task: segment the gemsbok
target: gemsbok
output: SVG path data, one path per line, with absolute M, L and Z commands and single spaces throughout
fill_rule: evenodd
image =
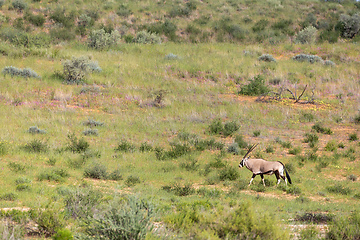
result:
M 249 158 L 249 154 L 253 151 L 258 144 L 254 144 L 248 151 L 243 158 L 240 163 L 239 166 L 241 168 L 245 166 L 248 169 L 253 173 L 253 175 L 250 181 L 249 186 L 250 186 L 252 182 L 256 175 L 260 175 L 264 186 L 265 187 L 264 175 L 270 175 L 275 174 L 275 175 L 277 179 L 277 186 L 280 182 L 282 177 L 285 182 L 286 186 L 287 185 L 286 177 L 290 185 L 292 183 L 289 175 L 284 165 L 284 164 L 279 161 L 276 162 L 272 161 L 267 161 L 263 159 L 257 159 Z M 285 179 L 284 173 L 285 171 L 286 175 Z

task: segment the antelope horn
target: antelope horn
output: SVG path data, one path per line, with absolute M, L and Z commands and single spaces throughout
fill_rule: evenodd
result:
M 255 149 L 258 144 L 259 143 L 255 144 L 251 147 L 250 147 L 248 151 L 243 158 L 246 158 L 248 155 L 249 154 Z

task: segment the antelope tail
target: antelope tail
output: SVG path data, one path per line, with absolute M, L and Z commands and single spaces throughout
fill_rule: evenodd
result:
M 285 167 L 285 165 L 281 162 L 279 160 L 279 164 L 280 162 L 283 166 L 285 171 L 286 177 L 289 183 L 292 184 L 292 182 L 289 174 Z
M 286 177 L 289 183 L 292 184 L 292 182 L 289 174 L 288 173 L 288 172 L 285 167 L 284 167 L 286 175 Z

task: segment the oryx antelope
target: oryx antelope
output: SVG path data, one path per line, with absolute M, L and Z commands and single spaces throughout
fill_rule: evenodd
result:
M 277 186 L 280 182 L 282 177 L 285 182 L 286 186 L 287 184 L 286 177 L 287 179 L 290 184 L 292 183 L 289 175 L 283 163 L 279 162 L 267 161 L 263 159 L 255 159 L 249 158 L 249 154 L 253 151 L 258 144 L 254 144 L 248 151 L 243 158 L 240 163 L 239 166 L 241 168 L 245 166 L 248 169 L 253 173 L 253 175 L 250 181 L 249 186 L 250 186 L 252 182 L 256 175 L 260 175 L 264 186 L 265 186 L 264 177 L 263 175 L 270 175 L 275 174 L 275 175 L 277 179 Z M 285 171 L 286 175 L 285 179 L 284 173 Z

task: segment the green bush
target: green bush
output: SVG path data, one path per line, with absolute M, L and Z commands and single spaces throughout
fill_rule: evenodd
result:
M 38 175 L 38 180 L 41 181 L 45 180 L 59 182 L 64 182 L 66 178 L 70 176 L 66 169 L 57 169 L 57 168 L 55 169 L 47 170 L 43 172 Z
M 118 31 L 113 31 L 110 33 L 105 32 L 104 28 L 99 30 L 93 30 L 90 35 L 88 39 L 89 39 L 88 46 L 91 48 L 98 49 L 96 50 L 101 50 L 114 46 L 116 46 L 121 38 L 121 37 Z
M 60 24 L 66 28 L 72 28 L 74 25 L 75 14 L 74 12 L 70 13 L 66 13 L 66 9 L 64 8 L 58 7 L 52 12 L 51 13 L 49 18 L 55 22 Z
M 252 28 L 253 31 L 256 32 L 260 32 L 264 31 L 266 27 L 267 27 L 269 22 L 266 20 L 262 19 L 260 20 L 257 22 L 256 22 Z
M 66 192 L 64 198 L 66 213 L 72 217 L 76 219 L 78 218 L 85 219 L 88 217 L 92 217 L 97 207 L 101 202 L 103 195 L 100 191 L 94 190 L 90 188 L 80 188 L 78 187 Z
M 38 226 L 39 232 L 46 237 L 49 237 L 55 234 L 58 230 L 62 229 L 65 225 L 65 220 L 63 212 L 64 211 L 60 211 L 60 209 L 55 209 L 51 207 L 53 206 L 46 206 L 45 208 L 41 208 L 37 209 L 31 211 L 31 218 L 35 221 Z
M 235 142 L 237 143 L 239 147 L 243 149 L 247 149 L 249 146 L 249 145 L 244 139 L 243 135 L 236 135 L 234 141 Z
M 88 167 L 84 170 L 84 177 L 86 177 L 96 179 L 107 179 L 108 175 L 107 171 L 107 167 L 106 166 L 96 162 L 94 162 Z
M 245 85 L 242 85 L 240 90 L 238 93 L 238 94 L 250 96 L 257 96 L 265 94 L 269 92 L 270 90 L 266 84 L 265 86 L 265 80 L 263 76 L 262 75 L 258 75 L 251 79 L 249 80 L 249 84 Z
M 272 62 L 276 62 L 276 60 L 272 55 L 268 54 L 265 54 L 261 55 L 258 59 L 259 61 Z
M 233 134 L 237 131 L 238 131 L 240 127 L 238 123 L 234 121 L 229 121 L 231 122 L 226 122 L 224 125 L 223 129 L 223 133 L 222 133 L 225 137 L 229 136 Z
M 159 44 L 161 43 L 161 39 L 157 34 L 148 32 L 146 31 L 141 31 L 137 33 L 134 39 L 135 44 L 136 43 L 147 44 Z
M 133 144 L 128 142 L 128 141 L 124 139 L 122 140 L 121 140 L 117 147 L 116 146 L 115 151 L 126 152 L 133 152 L 137 149 L 136 148 Z
M 331 129 L 329 128 L 324 127 L 319 123 L 315 123 L 312 127 L 312 129 L 316 131 L 317 133 L 321 133 L 331 135 L 332 133 Z
M 296 43 L 307 44 L 311 44 L 315 43 L 316 39 L 317 30 L 316 28 L 312 26 L 308 26 L 299 32 L 296 36 L 295 41 Z
M 109 173 L 107 179 L 115 181 L 118 181 L 123 179 L 122 173 L 121 173 L 120 169 L 115 169 L 113 172 Z
M 69 229 L 65 228 L 57 230 L 55 234 L 52 237 L 53 240 L 72 240 L 74 238 L 72 233 Z
M 126 199 L 121 201 L 117 200 L 111 203 L 107 209 L 103 210 L 98 214 L 92 218 L 86 219 L 85 232 L 86 237 L 83 239 L 132 239 L 136 240 L 145 239 L 145 236 L 153 230 L 153 219 L 155 211 L 153 206 L 149 203 L 134 197 L 129 197 Z
M 48 149 L 48 145 L 40 140 L 35 139 L 28 143 L 27 143 L 22 147 L 25 151 L 30 152 L 37 152 L 35 153 L 46 152 Z
M 319 137 L 315 134 L 311 133 L 307 133 L 306 132 L 305 137 L 303 141 L 305 143 L 309 143 L 310 148 L 311 147 L 315 147 L 315 146 L 318 142 L 319 141 Z
M 77 84 L 83 81 L 87 75 L 91 72 L 90 65 L 91 62 L 88 57 L 83 56 L 81 57 L 72 57 L 72 59 L 71 60 L 67 60 L 63 62 L 63 72 L 67 83 L 70 84 L 76 83 Z
M 142 152 L 148 152 L 153 150 L 153 146 L 146 142 L 145 142 L 141 143 L 141 144 L 139 148 L 139 151 Z
M 129 187 L 135 186 L 135 185 L 140 183 L 141 182 L 139 177 L 137 176 L 130 175 L 130 177 L 129 175 L 125 181 L 125 185 Z
M 13 8 L 21 12 L 26 8 L 27 8 L 27 3 L 22 0 L 13 0 L 11 3 Z
M 89 143 L 85 140 L 83 138 L 79 139 L 75 136 L 74 132 L 73 134 L 68 134 L 68 138 L 69 142 L 66 148 L 66 150 L 68 150 L 75 153 L 83 153 L 87 151 L 89 147 Z
M 123 17 L 127 17 L 132 14 L 132 11 L 124 4 L 120 4 L 120 5 L 117 10 L 116 13 L 118 16 Z
M 36 72 L 29 68 L 20 69 L 12 66 L 7 66 L 3 68 L 2 72 L 6 77 L 6 75 L 15 76 L 19 76 L 25 78 L 41 78 Z
M 39 15 L 35 15 L 29 12 L 28 11 L 25 15 L 25 19 L 31 23 L 32 24 L 38 27 L 42 27 L 44 25 L 45 21 L 46 20 L 44 16 L 40 14 Z
M 186 196 L 191 195 L 195 193 L 195 191 L 192 185 L 193 184 L 187 183 L 183 185 L 178 182 L 176 182 L 168 186 L 163 186 L 162 189 L 168 192 L 171 192 L 178 196 Z
M 352 133 L 348 135 L 350 136 L 349 137 L 348 140 L 351 141 L 357 141 L 358 139 L 357 133 Z
M 342 239 L 346 240 L 355 239 L 359 238 L 360 234 L 360 214 L 358 210 L 351 213 L 350 217 L 337 218 L 333 220 L 330 224 L 329 229 L 326 234 L 325 239 L 327 240 L 338 239 Z
M 5 193 L 1 195 L 0 194 L 0 199 L 6 201 L 15 201 L 18 197 L 16 194 L 12 193 Z
M 341 35 L 342 37 L 347 38 L 354 38 L 356 34 L 357 35 L 360 30 L 360 14 L 355 14 L 351 16 L 350 16 L 346 14 L 342 14 L 341 13 L 339 22 L 341 23 L 341 29 L 340 27 Z
M 328 186 L 326 189 L 328 192 L 338 194 L 344 195 L 348 195 L 351 194 L 352 190 L 349 188 L 338 183 L 339 184 L 336 184 L 332 186 Z
M 0 142 L 0 156 L 2 156 L 6 154 L 7 154 L 8 150 L 8 146 L 7 142 L 1 141 Z
M 320 57 L 315 55 L 299 54 L 295 56 L 294 55 L 293 60 L 301 62 L 320 63 L 324 63 L 323 59 Z
M 231 166 L 227 166 L 220 170 L 219 173 L 219 178 L 221 181 L 230 180 L 228 181 L 233 181 L 237 179 L 240 175 L 238 170 L 239 169 Z
M 50 34 L 51 38 L 54 43 L 57 43 L 61 41 L 69 41 L 74 40 L 76 36 L 74 32 L 74 31 L 71 30 L 67 28 L 56 26 L 50 29 Z
M 26 168 L 26 166 L 25 166 L 21 163 L 13 162 L 9 162 L 8 164 L 8 168 L 9 167 L 11 171 L 18 173 L 19 172 L 25 172 Z
M 237 143 L 235 142 L 231 144 L 230 144 L 227 149 L 227 152 L 230 153 L 234 154 L 235 155 L 239 155 L 240 153 L 240 149 Z

